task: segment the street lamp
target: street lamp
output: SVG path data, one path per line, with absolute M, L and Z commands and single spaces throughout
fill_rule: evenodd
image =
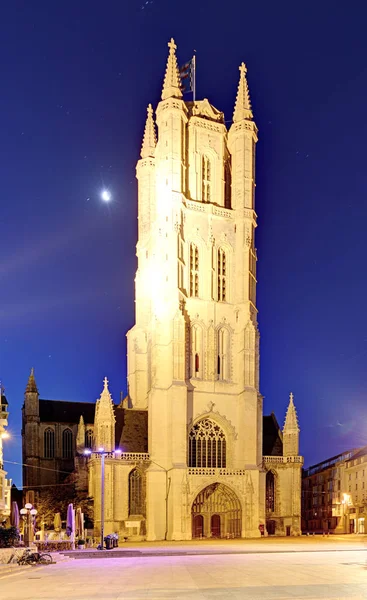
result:
M 28 547 L 32 541 L 33 543 L 34 535 L 34 522 L 35 518 L 38 513 L 37 509 L 35 509 L 31 503 L 26 503 L 24 507 L 19 511 L 22 517 L 24 522 L 24 544 Z
M 93 453 L 100 454 L 101 458 L 101 538 L 100 549 L 103 550 L 104 548 L 104 498 L 105 476 L 105 455 L 108 454 L 103 447 L 99 447 L 98 450 L 94 450 Z M 83 451 L 85 455 L 91 455 L 92 453 L 91 449 L 87 449 Z M 120 449 L 116 449 L 114 454 L 121 454 L 122 451 Z

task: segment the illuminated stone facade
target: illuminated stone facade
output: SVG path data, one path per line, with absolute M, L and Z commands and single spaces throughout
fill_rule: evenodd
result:
M 259 339 L 256 304 L 255 191 L 255 151 L 257 132 L 251 108 L 245 65 L 241 65 L 232 126 L 227 130 L 223 114 L 206 99 L 186 103 L 182 95 L 174 43 L 171 39 L 161 100 L 155 112 L 149 104 L 140 159 L 137 164 L 138 194 L 138 229 L 136 287 L 136 319 L 134 327 L 128 332 L 128 385 L 131 410 L 148 410 L 148 455 L 143 461 L 140 470 L 146 492 L 144 500 L 143 530 L 148 540 L 181 540 L 196 537 L 258 537 L 266 526 L 275 534 L 300 534 L 301 459 L 298 448 L 299 429 L 292 396 L 289 405 L 283 436 L 279 430 L 279 447 L 276 456 L 263 456 L 263 424 L 262 397 L 259 391 Z M 107 460 L 106 517 L 112 528 L 120 529 L 121 520 L 134 521 L 129 510 L 129 473 L 135 465 L 110 455 Z M 97 454 L 90 463 L 91 487 L 98 515 L 100 481 Z

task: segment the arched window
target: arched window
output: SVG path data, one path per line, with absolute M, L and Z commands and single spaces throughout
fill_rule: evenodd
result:
M 92 429 L 88 429 L 85 433 L 85 448 L 88 449 L 92 449 L 93 447 L 93 431 Z
M 73 454 L 73 438 L 72 431 L 69 429 L 65 429 L 62 434 L 62 456 L 64 459 L 68 459 L 72 458 Z
M 54 458 L 55 454 L 55 434 L 54 432 L 51 428 L 47 428 L 44 433 L 44 458 Z
M 218 339 L 217 346 L 218 344 L 217 365 L 217 371 L 218 379 L 225 380 L 229 379 L 229 334 L 228 330 L 223 326 L 218 332 Z
M 225 251 L 219 247 L 217 255 L 217 297 L 218 301 L 222 301 L 225 302 L 227 298 L 226 279 L 227 281 L 227 266 L 226 255 Z
M 266 512 L 274 512 L 275 508 L 275 479 L 274 475 L 272 471 L 268 471 L 266 475 Z
M 198 247 L 194 244 L 190 244 L 190 297 L 199 297 L 199 254 Z
M 211 202 L 211 164 L 209 159 L 207 156 L 203 156 L 202 159 L 202 202 Z
M 195 424 L 192 428 L 189 434 L 189 467 L 199 467 L 222 468 L 226 467 L 226 440 L 224 432 L 217 423 L 209 419 L 204 419 Z
M 229 157 L 226 162 L 225 165 L 225 171 L 224 169 L 225 177 L 225 194 L 224 207 L 230 209 L 231 207 L 231 177 L 232 179 L 231 170 L 231 158 Z
M 144 514 L 143 488 L 142 483 L 142 473 L 137 469 L 135 469 L 130 472 L 129 477 L 129 515 L 140 515 Z
M 190 376 L 196 378 L 202 378 L 202 370 L 203 366 L 202 361 L 202 328 L 198 325 L 194 325 L 191 329 L 191 372 Z

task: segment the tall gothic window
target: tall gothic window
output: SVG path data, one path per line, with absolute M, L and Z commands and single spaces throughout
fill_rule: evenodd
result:
M 231 170 L 231 158 L 229 157 L 226 162 L 225 165 L 225 171 L 224 169 L 225 177 L 225 192 L 224 207 L 230 209 L 231 207 L 231 177 L 232 179 Z
M 55 454 L 55 435 L 54 431 L 50 428 L 47 428 L 44 433 L 44 457 L 47 458 L 54 458 Z
M 88 449 L 92 449 L 93 445 L 93 431 L 92 429 L 88 429 L 85 433 L 85 448 Z
M 266 475 L 266 511 L 269 512 L 274 512 L 275 508 L 275 479 L 274 475 L 272 471 L 268 471 Z
M 68 459 L 72 458 L 73 454 L 73 438 L 72 431 L 69 429 L 65 429 L 62 434 L 62 456 L 64 459 Z
M 190 244 L 190 297 L 199 297 L 199 252 L 198 247 L 194 244 Z
M 203 156 L 202 159 L 202 201 L 207 202 L 211 202 L 211 164 L 209 159 L 207 156 Z
M 226 287 L 227 279 L 227 266 L 226 255 L 225 251 L 221 248 L 219 248 L 217 254 L 217 297 L 218 301 L 222 301 L 225 302 L 227 298 L 227 291 Z
M 191 329 L 191 377 L 201 378 L 202 376 L 202 328 L 198 325 L 194 325 Z
M 200 467 L 221 468 L 226 467 L 226 440 L 224 432 L 217 423 L 209 419 L 204 419 L 195 424 L 192 428 L 189 434 L 189 467 Z
M 229 379 L 229 334 L 228 330 L 223 326 L 218 332 L 217 349 L 218 347 L 217 362 L 217 371 L 218 379 L 225 380 Z
M 135 469 L 130 472 L 129 477 L 129 515 L 139 515 L 144 514 L 143 489 L 142 482 L 142 473 L 137 469 Z

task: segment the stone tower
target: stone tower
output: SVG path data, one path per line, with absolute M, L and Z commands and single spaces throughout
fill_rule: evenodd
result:
M 34 370 L 32 367 L 25 391 L 23 410 L 23 429 L 22 433 L 23 455 L 26 459 L 27 466 L 23 466 L 23 486 L 26 493 L 31 483 L 35 488 L 40 482 L 40 451 L 39 428 L 40 424 L 39 403 L 39 394 L 34 375 Z M 34 501 L 33 498 L 26 501 Z
M 240 65 L 240 75 L 232 125 L 227 132 L 223 114 L 206 99 L 189 102 L 183 100 L 174 43 L 171 39 L 162 93 L 155 115 L 149 104 L 140 160 L 137 164 L 138 194 L 138 228 L 136 287 L 136 323 L 128 333 L 128 378 L 130 402 L 134 408 L 148 409 L 150 466 L 147 472 L 147 539 L 191 539 L 191 506 L 196 495 L 212 484 L 213 494 L 237 494 L 240 536 L 257 536 L 261 509 L 260 496 L 265 486 L 262 468 L 262 400 L 259 390 L 259 361 L 256 299 L 255 200 L 255 150 L 257 131 L 252 114 L 245 65 Z M 202 439 L 211 444 L 210 435 L 216 440 L 209 456 L 198 451 Z

